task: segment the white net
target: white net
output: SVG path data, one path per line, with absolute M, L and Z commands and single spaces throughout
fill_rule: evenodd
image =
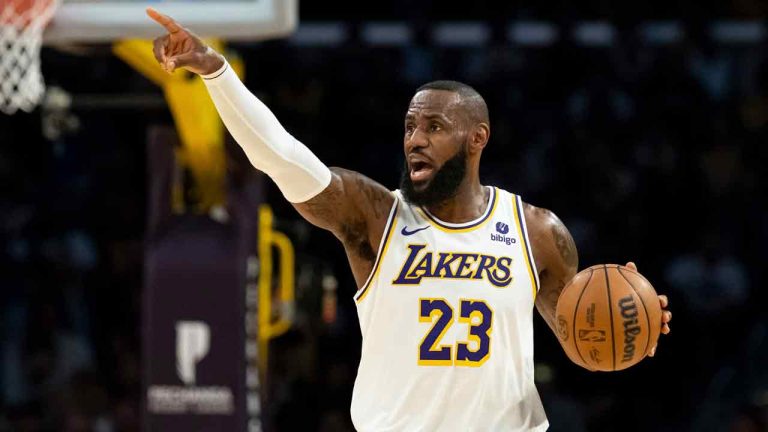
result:
M 0 0 L 0 111 L 10 115 L 19 110 L 28 112 L 34 109 L 42 99 L 45 91 L 44 83 L 40 68 L 40 53 L 43 31 L 53 16 L 60 0 Z

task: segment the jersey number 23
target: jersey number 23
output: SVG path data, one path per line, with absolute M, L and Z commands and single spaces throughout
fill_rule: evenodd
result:
M 490 356 L 490 334 L 492 327 L 493 310 L 482 300 L 460 299 L 458 322 L 468 326 L 468 334 L 466 342 L 457 342 L 455 348 L 450 345 L 441 345 L 440 341 L 454 322 L 454 310 L 446 300 L 441 298 L 420 299 L 419 314 L 419 322 L 432 323 L 432 326 L 419 345 L 418 364 L 430 366 L 462 366 L 477 367 L 482 365 Z M 470 342 L 474 342 L 474 347 L 470 350 Z

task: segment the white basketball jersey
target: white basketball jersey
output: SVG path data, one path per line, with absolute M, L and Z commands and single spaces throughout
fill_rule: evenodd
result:
M 489 205 L 481 217 L 468 223 L 454 224 L 441 221 L 422 208 L 408 204 L 398 190 L 370 278 L 355 296 L 363 339 L 361 359 L 353 393 L 351 413 L 355 427 L 360 431 L 513 431 L 546 430 L 548 423 L 534 383 L 532 312 L 539 281 L 530 249 L 520 197 L 492 187 Z

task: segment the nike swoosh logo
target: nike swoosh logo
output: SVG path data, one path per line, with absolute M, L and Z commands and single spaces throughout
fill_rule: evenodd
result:
M 408 227 L 403 227 L 402 231 L 401 229 L 401 234 L 405 236 L 409 236 L 414 234 L 418 232 L 426 229 L 430 227 L 429 225 L 428 225 L 421 228 L 418 228 L 412 231 L 408 231 L 407 228 Z

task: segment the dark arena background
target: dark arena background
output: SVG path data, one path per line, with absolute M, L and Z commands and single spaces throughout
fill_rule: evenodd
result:
M 481 166 L 481 180 L 520 194 L 526 202 L 555 211 L 571 230 L 579 250 L 581 269 L 595 264 L 633 261 L 660 293 L 668 295 L 674 316 L 671 335 L 661 337 L 657 355 L 621 373 L 591 373 L 571 363 L 540 316 L 535 314 L 535 377 L 553 431 L 766 431 L 768 422 L 768 175 L 768 3 L 761 0 L 608 2 L 537 2 L 536 7 L 492 0 L 355 2 L 302 0 L 296 28 L 291 36 L 263 41 L 227 41 L 226 53 L 242 62 L 245 84 L 270 107 L 284 126 L 329 165 L 357 170 L 395 190 L 403 163 L 403 116 L 415 88 L 434 79 L 455 79 L 475 86 L 489 104 L 492 132 Z M 268 178 L 253 170 L 239 147 L 227 137 L 216 155 L 181 143 L 167 99 L 173 98 L 109 43 L 46 44 L 42 51 L 42 69 L 48 92 L 46 102 L 32 111 L 0 117 L 0 431 L 351 431 L 350 402 L 360 354 L 360 330 L 352 297 L 356 289 L 343 249 L 333 236 L 304 222 Z M 191 104 L 193 92 L 177 96 L 176 107 Z

